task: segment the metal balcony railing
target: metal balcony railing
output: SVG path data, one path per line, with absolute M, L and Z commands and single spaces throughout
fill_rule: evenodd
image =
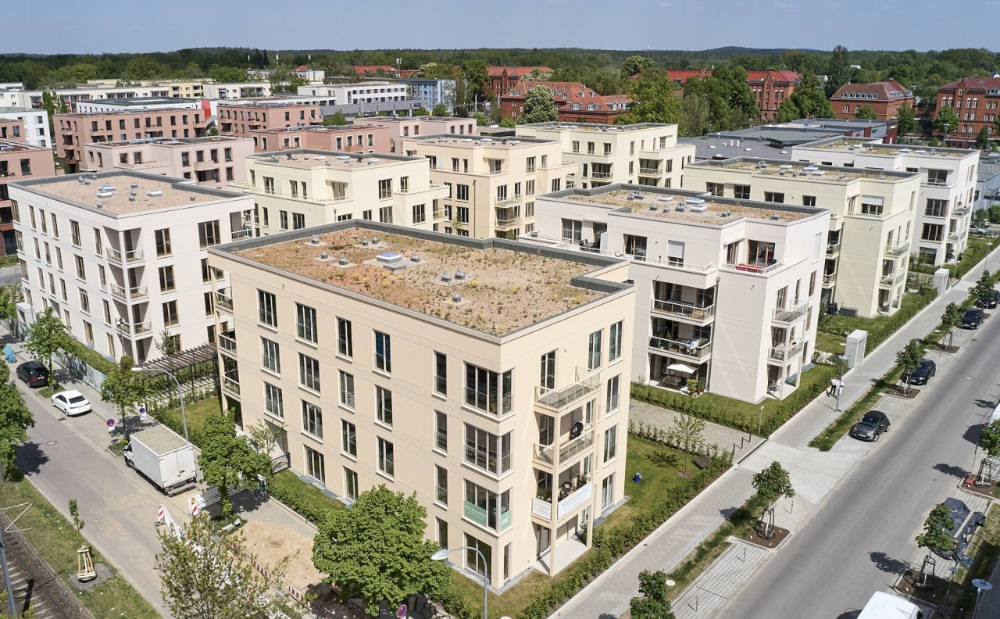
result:
M 784 362 L 790 359 L 794 355 L 800 352 L 804 346 L 803 342 L 797 342 L 785 345 L 773 346 L 769 349 L 769 358 L 775 360 Z
M 579 436 L 565 441 L 558 445 L 558 453 L 560 462 L 563 463 L 578 455 L 593 446 L 594 442 L 594 430 L 592 426 L 588 426 Z M 551 445 L 546 445 L 534 444 L 534 455 L 535 459 L 549 465 L 553 464 L 557 447 L 555 444 Z
M 231 313 L 233 310 L 233 302 L 231 297 L 222 292 L 215 292 L 215 305 L 220 308 Z
M 788 323 L 792 322 L 806 314 L 808 310 L 808 303 L 804 302 L 790 309 L 786 309 L 776 308 L 774 311 L 774 321 Z
M 711 351 L 711 344 L 708 339 L 704 338 L 700 340 L 676 340 L 654 336 L 650 337 L 649 346 L 654 349 L 666 351 L 676 355 L 700 361 L 709 358 Z
M 714 304 L 710 306 L 699 306 L 692 304 L 680 302 L 655 299 L 652 299 L 652 307 L 653 311 L 696 320 L 703 320 L 713 317 L 715 312 L 715 308 Z
M 232 336 L 221 334 L 218 337 L 218 347 L 222 350 L 235 355 L 237 351 L 236 348 L 236 341 Z
M 142 249 L 137 249 L 124 252 L 114 248 L 108 247 L 105 252 L 108 259 L 113 262 L 120 264 L 127 264 L 142 261 L 143 257 Z

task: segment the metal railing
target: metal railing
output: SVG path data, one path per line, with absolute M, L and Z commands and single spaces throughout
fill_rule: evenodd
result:
M 589 480 L 576 483 L 572 492 L 557 501 L 556 514 L 556 519 L 561 520 L 574 510 L 586 504 L 591 498 L 593 494 L 593 484 Z M 552 516 L 552 501 L 548 499 L 533 497 L 532 506 L 532 514 L 540 518 L 549 520 Z
M 559 410 L 574 402 L 595 392 L 600 389 L 600 373 L 594 373 L 582 378 L 578 377 L 581 370 L 577 370 L 578 378 L 574 383 L 560 389 L 544 390 L 540 387 L 536 387 L 536 402 L 552 410 Z
M 116 298 L 127 301 L 140 299 L 148 296 L 147 289 L 145 286 L 140 286 L 129 288 L 125 288 L 115 283 L 109 283 L 108 289 L 111 295 Z
M 232 233 L 232 240 L 237 240 L 252 237 L 253 233 L 252 228 L 241 228 L 243 229 L 234 230 Z
M 835 283 L 837 276 L 836 272 L 831 274 L 823 274 L 823 286 L 831 286 Z
M 230 336 L 222 334 L 219 334 L 218 339 L 218 347 L 222 350 L 230 353 L 234 355 L 237 353 L 236 347 L 236 342 L 234 338 Z
M 523 196 L 520 194 L 515 195 L 503 198 L 498 198 L 496 202 L 497 205 L 511 204 L 520 202 Z
M 231 312 L 233 311 L 233 302 L 231 297 L 227 295 L 222 292 L 215 292 L 215 301 L 216 307 L 220 307 L 225 310 Z
M 121 264 L 136 262 L 143 260 L 143 254 L 141 249 L 137 249 L 124 252 L 124 253 L 117 249 L 109 247 L 105 251 L 106 257 L 111 261 Z
M 905 244 L 900 244 L 893 247 L 887 247 L 885 252 L 887 256 L 894 257 L 898 257 L 909 253 L 909 243 L 903 243 Z
M 772 264 L 765 265 L 746 263 L 730 264 L 726 264 L 724 268 L 738 271 L 761 274 L 770 272 L 776 270 L 781 264 L 777 262 L 770 263 Z
M 594 445 L 594 430 L 592 426 L 589 426 L 582 431 L 581 435 L 563 442 L 558 445 L 559 460 L 562 463 L 581 453 Z M 554 463 L 556 445 L 543 445 L 535 443 L 534 448 L 534 456 L 536 460 L 550 465 Z
M 224 390 L 226 390 L 234 394 L 239 395 L 240 393 L 240 386 L 238 380 L 228 376 L 224 376 L 222 384 Z
M 151 333 L 151 326 L 149 322 L 131 323 L 120 319 L 116 325 L 116 329 L 121 333 L 129 337 L 133 337 L 137 336 L 146 335 Z
M 590 173 L 591 178 L 605 179 L 613 177 L 611 172 L 599 172 L 591 170 L 591 175 Z
M 694 359 L 699 361 L 705 359 L 710 355 L 712 346 L 707 338 L 703 338 L 699 340 L 675 340 L 667 338 L 652 336 L 649 341 L 650 348 L 666 351 L 678 355 Z
M 710 306 L 697 306 L 693 304 L 673 301 L 662 300 L 653 298 L 652 301 L 652 309 L 655 311 L 676 316 L 679 316 L 695 320 L 702 320 L 713 317 L 715 312 L 715 308 L 714 304 Z
M 800 352 L 803 348 L 804 344 L 800 341 L 789 345 L 772 346 L 769 350 L 769 358 L 774 360 L 785 361 L 789 359 L 794 355 Z
M 789 309 L 776 308 L 774 311 L 774 321 L 781 322 L 790 323 L 803 316 L 807 313 L 809 307 L 807 302 L 804 302 L 793 308 Z
M 829 256 L 835 255 L 839 252 L 841 244 L 839 241 L 835 243 L 828 243 L 827 245 L 826 254 Z
M 514 217 L 512 218 L 497 219 L 495 227 L 499 228 L 503 228 L 516 226 L 521 224 L 523 218 L 519 217 Z
M 639 174 L 650 175 L 659 175 L 661 172 L 658 167 L 653 168 L 645 167 L 639 167 Z

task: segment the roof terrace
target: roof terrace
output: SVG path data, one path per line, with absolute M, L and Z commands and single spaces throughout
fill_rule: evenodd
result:
M 915 176 L 917 173 L 892 171 L 874 170 L 853 167 L 821 165 L 794 161 L 745 157 L 736 157 L 722 160 L 707 160 L 691 164 L 691 168 L 720 168 L 748 172 L 757 176 L 775 176 L 819 182 L 850 183 L 858 179 L 875 180 L 893 182 Z
M 423 158 L 395 154 L 377 153 L 353 154 L 336 151 L 305 149 L 288 150 L 260 153 L 252 155 L 247 159 L 259 165 L 270 165 L 302 169 L 329 168 L 344 170 L 353 170 L 371 167 L 385 167 L 403 162 L 422 161 Z
M 867 138 L 857 138 L 835 137 L 802 145 L 803 148 L 826 150 L 840 152 L 854 152 L 867 155 L 884 156 L 893 157 L 908 154 L 913 155 L 961 158 L 978 151 L 971 149 L 911 146 L 896 144 L 886 144 L 878 142 L 873 142 Z

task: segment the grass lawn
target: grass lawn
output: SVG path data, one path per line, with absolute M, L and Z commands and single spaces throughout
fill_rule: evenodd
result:
M 211 397 L 191 403 L 185 401 L 185 413 L 192 442 L 198 443 L 197 439 L 206 420 L 210 416 L 221 412 L 219 398 Z M 161 422 L 175 430 L 179 434 L 183 436 L 182 414 L 179 407 L 156 412 L 152 415 Z
M 8 506 L 30 501 L 34 504 L 18 521 L 18 527 L 23 530 L 23 534 L 51 567 L 68 583 L 75 578 L 77 566 L 77 549 L 85 542 L 71 524 L 25 479 L 17 482 L 9 481 L 0 484 L 0 504 Z M 119 617 L 154 618 L 160 616 L 123 577 L 117 570 L 113 570 L 114 574 L 111 579 L 87 591 L 79 591 L 69 585 L 86 607 L 97 617 Z M 95 563 L 111 564 L 95 550 L 91 549 Z M 87 514 L 81 514 L 85 522 Z M 10 517 L 17 515 L 8 511 Z
M 835 334 L 818 331 L 816 335 L 816 349 L 824 352 L 836 354 L 843 354 L 845 349 L 846 337 L 842 335 Z

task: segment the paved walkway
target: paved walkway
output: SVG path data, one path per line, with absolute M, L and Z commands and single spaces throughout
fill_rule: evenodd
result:
M 809 441 L 826 427 L 835 417 L 835 399 L 822 394 L 780 428 L 758 449 L 719 479 L 559 609 L 551 617 L 616 617 L 624 613 L 631 597 L 637 595 L 638 574 L 645 569 L 670 571 L 723 522 L 725 516 L 751 496 L 751 476 L 777 459 L 789 471 L 797 494 L 795 498 L 777 503 L 776 516 L 793 529 L 810 516 L 837 484 L 868 451 L 868 447 L 853 440 L 840 440 L 830 452 L 820 452 L 807 446 Z M 962 302 L 986 267 L 993 273 L 1000 267 L 999 247 L 981 264 L 972 269 L 943 295 L 937 298 L 844 376 L 845 386 L 840 399 L 840 410 L 847 408 L 863 396 L 874 383 L 895 365 L 895 355 L 910 339 L 923 337 L 937 326 L 947 304 Z M 889 398 L 879 405 L 900 409 L 888 411 L 890 418 L 906 413 L 906 399 Z M 956 330 L 955 344 L 959 346 L 976 335 L 975 331 Z M 714 590 L 718 583 L 702 578 L 701 586 Z M 945 353 L 931 353 L 941 363 L 948 363 Z M 749 579 L 753 570 L 744 570 Z
M 733 544 L 716 560 L 708 570 L 672 604 L 672 608 L 677 619 L 696 619 L 707 616 L 722 608 L 734 593 L 742 588 L 744 581 L 743 577 L 747 572 L 751 573 L 771 555 L 772 551 L 741 540 L 732 539 Z
M 748 433 L 715 423 L 706 421 L 702 436 L 707 443 L 715 444 L 720 448 L 734 453 L 734 462 L 738 462 L 764 442 L 765 438 L 754 436 Z M 668 430 L 673 427 L 674 419 L 680 416 L 678 412 L 665 408 L 646 403 L 633 400 L 630 405 L 629 420 L 638 424 L 651 425 L 664 430 Z

